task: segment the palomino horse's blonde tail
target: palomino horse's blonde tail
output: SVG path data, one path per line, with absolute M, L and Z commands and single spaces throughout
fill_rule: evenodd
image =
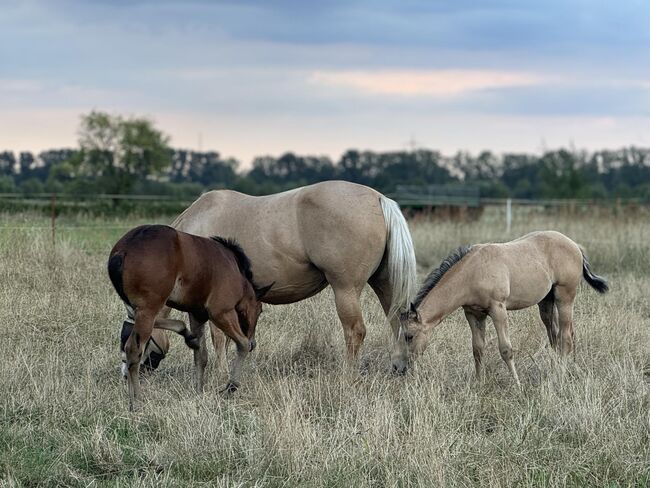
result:
M 388 234 L 386 251 L 388 255 L 387 263 L 389 276 L 392 288 L 391 306 L 388 315 L 389 320 L 400 312 L 408 309 L 409 302 L 416 292 L 416 263 L 414 247 L 408 225 L 402 213 L 398 204 L 394 201 L 382 195 L 380 201 Z

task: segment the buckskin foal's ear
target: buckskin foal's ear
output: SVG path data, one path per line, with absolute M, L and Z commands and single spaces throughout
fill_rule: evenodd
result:
M 269 285 L 265 287 L 257 288 L 255 289 L 256 297 L 259 300 L 265 296 L 266 294 L 272 287 L 275 283 L 275 281 Z

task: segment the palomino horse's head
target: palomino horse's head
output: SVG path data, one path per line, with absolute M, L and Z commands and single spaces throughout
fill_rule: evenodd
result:
M 427 324 L 422 323 L 420 315 L 414 304 L 411 304 L 409 310 L 400 314 L 398 335 L 391 358 L 393 372 L 400 374 L 406 373 L 411 362 L 425 350 L 428 344 L 429 332 L 432 327 Z

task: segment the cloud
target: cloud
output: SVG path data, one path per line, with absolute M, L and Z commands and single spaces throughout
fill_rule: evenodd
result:
M 437 97 L 452 97 L 468 92 L 497 88 L 527 86 L 538 84 L 544 81 L 543 77 L 532 74 L 506 71 L 474 70 L 420 70 L 416 71 L 396 70 L 377 70 L 373 71 L 315 71 L 310 78 L 313 83 L 338 86 L 349 87 L 366 94 L 377 95 L 420 96 Z

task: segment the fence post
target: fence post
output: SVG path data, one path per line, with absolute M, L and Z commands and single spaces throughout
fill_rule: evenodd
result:
M 512 202 L 511 198 L 507 198 L 506 203 L 506 234 L 510 234 L 511 230 L 512 216 Z
M 54 248 L 55 246 L 55 242 L 56 220 L 56 193 L 53 193 L 51 197 L 51 222 L 52 240 L 52 244 Z

